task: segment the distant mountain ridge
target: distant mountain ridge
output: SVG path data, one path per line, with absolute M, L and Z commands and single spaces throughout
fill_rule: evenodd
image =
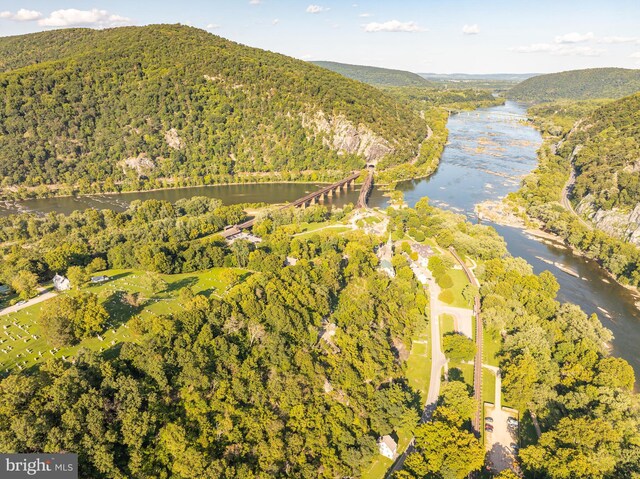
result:
M 497 80 L 519 82 L 540 75 L 537 73 L 506 73 L 484 74 L 475 74 L 455 73 L 449 74 L 427 73 L 418 73 L 419 75 L 428 80 Z
M 632 94 L 640 90 L 640 70 L 617 68 L 593 68 L 595 69 L 574 70 L 557 73 L 536 76 L 519 83 L 507 92 L 507 97 L 513 100 L 532 102 L 543 102 L 564 99 L 578 99 L 619 98 Z
M 433 87 L 434 85 L 419 75 L 408 71 L 360 65 L 347 64 L 329 61 L 313 61 L 311 63 L 335 72 L 352 79 L 373 85 L 380 86 L 418 86 Z
M 427 125 L 415 112 L 374 88 L 303 61 L 234 43 L 199 29 L 177 25 L 151 25 L 100 30 L 67 29 L 0 38 L 0 173 L 3 188 L 22 186 L 95 184 L 185 178 L 196 184 L 235 181 L 236 175 L 269 175 L 311 171 L 339 175 L 385 157 L 388 166 L 414 159 L 427 132 Z

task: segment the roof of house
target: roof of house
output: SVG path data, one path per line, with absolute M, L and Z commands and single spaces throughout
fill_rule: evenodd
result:
M 397 449 L 397 444 L 393 438 L 389 435 L 386 435 L 381 438 L 379 442 L 385 444 L 391 451 L 395 452 Z
M 425 256 L 429 256 L 433 254 L 433 251 L 431 247 L 427 245 L 419 244 L 415 244 L 411 247 L 420 255 Z

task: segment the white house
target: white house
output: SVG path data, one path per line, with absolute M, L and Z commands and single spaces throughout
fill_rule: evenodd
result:
M 69 281 L 66 277 L 56 274 L 53 279 L 53 283 L 55 291 L 62 291 L 69 290 L 71 286 Z
M 389 435 L 385 435 L 378 440 L 379 451 L 381 455 L 393 460 L 395 458 L 397 451 L 397 444 L 393 438 Z
M 431 247 L 427 245 L 419 244 L 412 245 L 412 250 L 418 253 L 418 263 L 423 267 L 427 267 L 429 258 L 433 255 L 433 251 Z

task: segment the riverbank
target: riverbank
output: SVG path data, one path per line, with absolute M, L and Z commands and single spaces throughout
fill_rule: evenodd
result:
M 519 229 L 535 240 L 570 252 L 574 256 L 595 262 L 602 271 L 609 279 L 633 293 L 638 301 L 635 306 L 640 310 L 640 288 L 622 282 L 595 259 L 590 257 L 578 248 L 574 247 L 562 237 L 544 228 L 544 224 L 540 221 L 527 215 L 524 208 L 511 204 L 504 199 L 499 201 L 489 200 L 476 205 L 475 211 L 480 221 L 486 221 L 500 225 Z M 562 264 L 557 265 L 553 262 L 548 262 L 568 274 L 576 275 L 577 274 Z

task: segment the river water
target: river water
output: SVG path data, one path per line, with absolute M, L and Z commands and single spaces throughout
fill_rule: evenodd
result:
M 422 196 L 428 196 L 433 204 L 465 215 L 473 222 L 477 221 L 473 206 L 483 201 L 499 199 L 518 188 L 520 179 L 537 165 L 536 152 L 542 139 L 536 130 L 522 123 L 526 111 L 524 107 L 509 101 L 505 105 L 453 115 L 448 121 L 449 139 L 438 169 L 430 178 L 403 183 L 398 188 L 404 192 L 406 202 L 412 207 Z M 612 354 L 626 359 L 634 368 L 636 377 L 640 378 L 640 312 L 634 303 L 638 300 L 630 291 L 609 280 L 606 274 L 593 261 L 574 255 L 560 244 L 537 240 L 519 229 L 493 225 L 504 238 L 512 255 L 522 257 L 533 266 L 536 274 L 549 269 L 560 283 L 559 300 L 580 305 L 588 314 L 597 313 L 604 325 L 614 333 Z M 123 211 L 132 200 L 160 199 L 174 202 L 184 197 L 203 196 L 219 198 L 226 204 L 263 202 L 268 203 L 282 203 L 294 200 L 320 188 L 322 184 L 252 184 L 210 186 L 113 195 L 96 195 L 77 198 L 61 198 L 34 200 L 0 205 L 0 216 L 22 211 L 41 213 L 55 211 L 67 214 L 75 210 L 90 208 L 106 208 Z M 349 190 L 327 201 L 336 206 L 357 202 L 358 190 Z M 373 189 L 369 202 L 373 206 L 386 206 L 387 200 L 380 191 Z M 580 278 L 575 278 L 538 258 L 563 264 L 580 274 Z
M 499 199 L 518 188 L 520 178 L 536 166 L 536 151 L 542 141 L 538 131 L 520 122 L 525 118 L 526 108 L 511 101 L 504 105 L 451 116 L 448 123 L 449 143 L 445 149 L 437 172 L 428 179 L 408 182 L 399 187 L 404 193 L 406 202 L 412 207 L 422 196 L 428 196 L 432 204 L 464 214 L 473 222 L 477 222 L 474 205 L 483 201 Z M 636 377 L 640 379 L 640 310 L 634 305 L 638 298 L 627 289 L 612 281 L 594 261 L 575 255 L 559 243 L 539 240 L 516 228 L 492 225 L 505 238 L 510 254 L 523 258 L 532 265 L 536 274 L 548 269 L 560 283 L 559 301 L 579 304 L 587 314 L 596 313 L 605 327 L 613 331 L 612 354 L 627 360 L 634 369 Z M 564 272 L 540 259 L 563 264 L 580 275 L 579 279 Z
M 211 197 L 220 199 L 224 204 L 255 203 L 263 202 L 273 204 L 289 202 L 302 197 L 325 186 L 320 183 L 264 183 L 260 184 L 222 185 L 170 189 L 142 192 L 102 195 L 94 195 L 75 197 L 65 197 L 42 199 L 34 199 L 15 202 L 0 202 L 0 217 L 21 212 L 33 212 L 39 214 L 45 214 L 53 211 L 68 214 L 76 210 L 83 210 L 88 208 L 105 209 L 111 209 L 117 211 L 124 211 L 132 201 L 154 199 L 175 202 L 180 199 L 201 196 Z M 351 188 L 347 191 L 342 191 L 332 198 L 326 200 L 326 204 L 340 207 L 350 202 L 356 204 L 359 192 L 356 188 Z M 386 199 L 380 191 L 373 190 L 370 197 L 371 204 L 380 205 L 386 204 Z

